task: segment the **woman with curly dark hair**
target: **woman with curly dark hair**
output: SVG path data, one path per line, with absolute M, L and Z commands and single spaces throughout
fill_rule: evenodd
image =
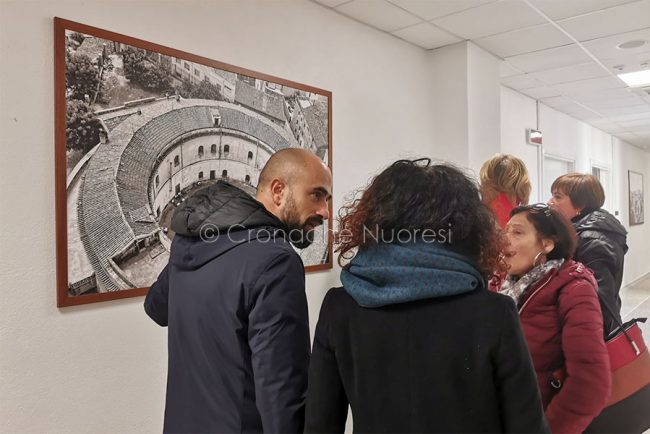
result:
M 502 244 L 496 231 L 493 213 L 481 202 L 477 185 L 459 170 L 447 164 L 431 164 L 429 159 L 397 161 L 375 177 L 361 196 L 341 210 L 336 243 L 340 264 L 346 263 L 341 274 L 342 287 L 331 289 L 324 298 L 316 330 L 310 367 L 305 430 L 309 432 L 344 432 L 349 404 L 352 410 L 355 432 L 548 432 L 536 380 L 514 304 L 510 298 L 486 290 L 486 276 L 504 266 L 499 260 Z

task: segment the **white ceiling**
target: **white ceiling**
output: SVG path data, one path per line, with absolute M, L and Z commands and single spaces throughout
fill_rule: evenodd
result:
M 650 149 L 650 94 L 642 89 L 631 89 L 615 75 L 650 68 L 650 0 L 313 0 L 344 15 L 420 47 L 429 50 L 466 40 L 470 40 L 502 60 L 501 69 L 501 83 L 543 103 L 644 149 Z M 632 40 L 642 40 L 647 42 L 639 48 L 620 50 L 617 45 Z

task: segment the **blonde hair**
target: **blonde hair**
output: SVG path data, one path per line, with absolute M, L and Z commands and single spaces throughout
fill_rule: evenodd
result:
M 527 205 L 532 188 L 525 163 L 520 159 L 508 154 L 496 154 L 482 165 L 480 172 L 481 193 L 485 203 L 489 203 L 500 193 L 506 194 L 509 199 L 521 205 Z

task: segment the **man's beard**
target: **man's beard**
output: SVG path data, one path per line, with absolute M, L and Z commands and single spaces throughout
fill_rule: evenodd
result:
M 319 216 L 310 216 L 305 222 L 301 222 L 300 218 L 293 196 L 289 194 L 282 216 L 283 216 L 282 220 L 287 226 L 289 231 L 288 238 L 292 245 L 299 249 L 303 249 L 308 247 L 313 243 L 315 228 L 323 223 L 323 219 Z M 313 229 L 309 230 L 304 229 L 306 225 L 311 225 Z

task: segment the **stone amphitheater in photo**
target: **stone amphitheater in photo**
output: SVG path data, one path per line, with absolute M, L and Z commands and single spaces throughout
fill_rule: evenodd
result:
M 291 132 L 300 125 L 280 126 L 267 117 L 241 105 L 214 100 L 184 99 L 172 96 L 138 101 L 97 112 L 104 128 L 100 141 L 74 168 L 67 178 L 68 242 L 68 270 L 69 292 L 73 295 L 95 292 L 105 292 L 150 286 L 167 263 L 173 233 L 168 226 L 174 209 L 188 197 L 220 179 L 225 179 L 254 195 L 260 171 L 273 153 L 285 147 L 298 147 L 302 145 Z M 327 263 L 326 230 L 316 230 L 314 244 L 299 252 L 306 266 Z M 327 149 L 319 148 L 317 154 L 327 162 Z

